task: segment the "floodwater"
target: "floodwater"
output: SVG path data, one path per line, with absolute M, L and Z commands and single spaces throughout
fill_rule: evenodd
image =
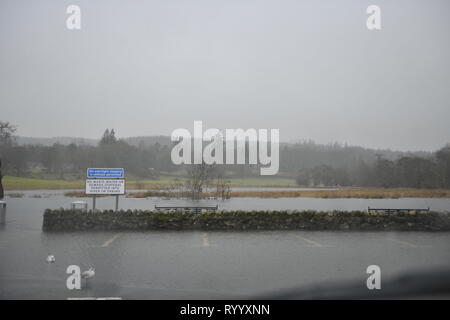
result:
M 260 294 L 293 287 L 304 287 L 315 284 L 332 285 L 337 282 L 355 280 L 365 286 L 367 266 L 374 264 L 380 266 L 385 280 L 406 272 L 440 267 L 448 268 L 450 261 L 450 232 L 344 232 L 322 231 L 254 231 L 240 232 L 207 231 L 87 232 L 64 232 L 42 233 L 42 219 L 45 208 L 69 208 L 71 201 L 81 199 L 64 197 L 64 191 L 23 191 L 23 198 L 7 198 L 7 224 L 0 228 L 0 299 L 63 299 L 77 297 L 119 297 L 125 299 L 209 299 L 252 298 Z M 237 198 L 219 202 L 220 209 L 315 209 L 322 210 L 339 209 L 344 210 L 365 209 L 369 206 L 378 207 L 430 207 L 437 211 L 449 210 L 450 199 L 321 199 L 299 198 L 267 199 Z M 83 281 L 81 290 L 68 290 L 66 286 L 66 268 L 70 265 L 78 265 L 83 271 L 92 266 L 96 269 L 96 276 L 87 283 Z M 165 200 L 155 199 L 139 199 L 120 197 L 120 208 L 150 209 Z M 98 208 L 105 209 L 114 208 L 114 197 L 97 198 Z M 46 263 L 45 258 L 50 252 L 56 256 L 56 263 Z
M 342 210 L 367 210 L 368 207 L 375 208 L 429 208 L 433 211 L 437 211 L 446 212 L 450 211 L 450 198 L 412 198 L 386 199 L 332 198 L 236 198 L 225 200 L 201 200 L 197 201 L 177 199 L 166 199 L 157 197 L 141 198 L 128 198 L 120 195 L 119 208 L 126 209 L 153 209 L 155 205 L 160 206 L 184 205 L 188 206 L 197 205 L 208 206 L 217 204 L 219 209 L 228 210 Z M 91 197 L 76 198 L 63 196 L 65 192 L 77 190 L 40 190 L 38 191 L 16 191 L 7 193 L 6 197 L 8 200 L 8 194 L 22 194 L 23 198 L 10 198 L 10 200 L 22 199 L 25 202 L 32 198 L 34 203 L 38 203 L 47 208 L 69 208 L 72 201 L 86 201 L 90 209 L 93 206 Z M 111 196 L 105 197 L 97 197 L 96 204 L 97 209 L 113 209 L 115 204 L 115 197 Z

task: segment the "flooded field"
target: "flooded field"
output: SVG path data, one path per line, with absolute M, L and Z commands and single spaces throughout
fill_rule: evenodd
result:
M 429 208 L 433 211 L 450 211 L 450 198 L 412 198 L 390 199 L 349 199 L 345 198 L 339 199 L 307 198 L 234 198 L 226 200 L 202 200 L 196 201 L 176 199 L 167 199 L 155 197 L 145 198 L 128 198 L 120 196 L 119 208 L 128 209 L 152 209 L 157 205 L 191 205 L 195 204 L 206 205 L 218 205 L 219 209 L 234 210 L 350 210 L 367 210 L 368 207 L 377 208 Z M 33 202 L 44 208 L 69 208 L 72 201 L 86 201 L 90 209 L 92 206 L 92 199 L 88 197 L 84 198 L 77 198 L 65 197 L 64 193 L 71 190 L 35 190 L 33 191 L 19 191 L 12 193 L 17 195 L 13 198 L 9 197 L 8 201 L 18 201 L 24 204 Z M 100 209 L 114 208 L 114 197 L 97 197 L 97 208 Z M 16 196 L 20 194 L 20 198 Z
M 422 270 L 435 267 L 447 267 L 450 262 L 450 232 L 360 232 L 292 231 L 210 232 L 192 231 L 104 232 L 64 232 L 42 233 L 42 219 L 45 208 L 69 208 L 71 201 L 81 199 L 64 197 L 64 191 L 44 191 L 23 191 L 20 198 L 7 197 L 7 223 L 0 230 L 0 299 L 30 298 L 37 299 L 57 299 L 93 297 L 106 297 L 164 299 L 201 299 L 250 298 L 260 294 L 294 286 L 301 287 L 314 284 L 329 284 L 337 281 L 358 280 L 364 285 L 367 265 L 379 264 L 386 279 L 411 270 Z M 218 203 L 221 209 L 289 209 L 346 210 L 365 209 L 369 206 L 386 207 L 422 207 L 429 206 L 434 210 L 449 210 L 450 199 L 318 199 L 304 198 L 270 199 L 237 198 Z M 66 267 L 73 264 L 78 265 L 84 270 L 92 266 L 96 268 L 96 277 L 81 290 L 71 291 L 66 288 Z M 152 209 L 154 205 L 174 202 L 155 198 L 139 199 L 120 197 L 120 207 L 130 209 Z M 114 197 L 97 198 L 98 209 L 114 208 Z M 50 252 L 56 256 L 56 263 L 47 264 L 45 258 Z M 91 207 L 92 203 L 89 198 L 83 198 Z M 201 201 L 208 204 L 217 202 Z

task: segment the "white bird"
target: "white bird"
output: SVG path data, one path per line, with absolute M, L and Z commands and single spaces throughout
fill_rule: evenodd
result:
M 88 279 L 94 277 L 95 273 L 95 269 L 92 267 L 90 268 L 86 271 L 82 272 L 81 277 L 85 279 Z
M 56 262 L 55 261 L 55 256 L 50 254 L 49 254 L 46 259 L 47 262 L 50 263 Z

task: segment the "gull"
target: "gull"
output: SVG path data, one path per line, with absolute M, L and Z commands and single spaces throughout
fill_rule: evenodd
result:
M 46 260 L 48 263 L 52 263 L 55 262 L 55 256 L 51 254 L 49 254 L 46 259 Z
M 90 268 L 86 271 L 82 272 L 81 277 L 85 279 L 88 279 L 94 277 L 95 273 L 95 269 L 92 267 Z

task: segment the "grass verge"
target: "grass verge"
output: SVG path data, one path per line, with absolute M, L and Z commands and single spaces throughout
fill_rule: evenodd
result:
M 3 180 L 4 189 L 9 191 L 14 190 L 40 190 L 77 189 L 85 189 L 85 180 L 79 180 L 44 179 L 36 178 L 29 178 L 10 176 L 5 176 Z M 278 178 L 254 177 L 256 178 L 240 178 L 230 179 L 232 186 L 263 187 L 296 187 L 294 179 Z M 161 176 L 161 178 L 157 180 L 126 179 L 126 189 L 131 190 L 135 190 L 139 189 L 144 190 L 153 190 L 163 188 L 173 184 L 185 183 L 185 178 L 169 176 Z

